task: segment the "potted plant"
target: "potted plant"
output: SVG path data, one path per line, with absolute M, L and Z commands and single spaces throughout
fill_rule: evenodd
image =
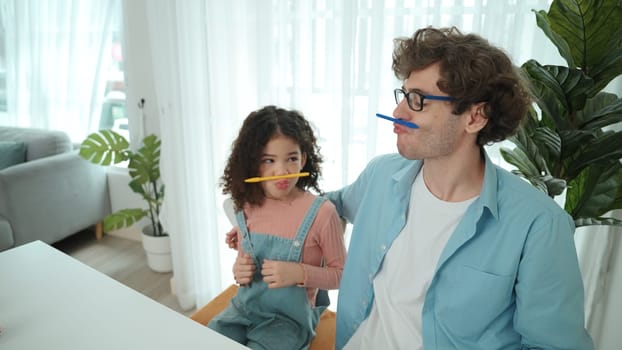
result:
M 141 147 L 136 151 L 131 151 L 129 142 L 122 136 L 113 130 L 101 130 L 91 134 L 82 142 L 79 153 L 81 157 L 96 164 L 107 166 L 129 161 L 128 168 L 131 179 L 128 184 L 131 190 L 139 195 L 145 200 L 146 204 L 144 208 L 129 208 L 120 210 L 111 214 L 104 218 L 104 231 L 109 231 L 131 226 L 146 216 L 149 220 L 149 224 L 142 228 L 142 241 L 147 255 L 149 268 L 159 272 L 167 272 L 172 270 L 170 251 L 170 238 L 164 230 L 159 218 L 160 210 L 164 197 L 164 186 L 160 180 L 160 170 L 159 166 L 161 141 L 153 134 L 144 138 Z
M 612 80 L 622 74 L 622 8 L 618 2 L 601 0 L 587 1 L 554 0 L 548 12 L 535 10 L 537 24 L 556 47 L 568 66 L 542 65 L 534 60 L 529 60 L 520 67 L 530 82 L 537 107 L 531 110 L 526 121 L 510 140 L 517 146 L 513 149 L 500 149 L 505 160 L 516 167 L 515 173 L 525 178 L 552 198 L 566 192 L 564 208 L 573 218 L 577 227 L 591 225 L 622 225 L 622 220 L 606 216 L 609 211 L 622 208 L 622 134 L 617 124 L 622 121 L 622 100 L 615 94 L 602 91 Z

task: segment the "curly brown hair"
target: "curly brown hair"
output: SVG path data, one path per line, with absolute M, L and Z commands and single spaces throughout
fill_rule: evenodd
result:
M 406 80 L 412 71 L 424 69 L 433 64 L 439 63 L 441 76 L 437 84 L 439 89 L 455 99 L 452 103 L 453 107 L 452 114 L 460 114 L 476 103 L 485 102 L 484 113 L 488 120 L 487 125 L 478 133 L 477 144 L 481 146 L 503 140 L 514 133 L 527 113 L 532 100 L 529 91 L 527 81 L 505 52 L 499 48 L 493 46 L 486 40 L 476 34 L 462 34 L 456 27 L 446 28 L 436 28 L 429 27 L 417 30 L 411 38 L 395 38 L 392 68 L 396 77 L 401 80 Z
M 257 176 L 263 150 L 268 142 L 276 136 L 281 135 L 291 138 L 299 145 L 302 153 L 306 155 L 306 162 L 301 172 L 309 172 L 310 176 L 298 178 L 296 186 L 304 191 L 312 187 L 318 194 L 323 194 L 319 187 L 318 182 L 321 172 L 321 164 L 323 160 L 312 127 L 302 114 L 296 111 L 279 108 L 275 106 L 267 106 L 249 114 L 244 121 L 237 137 L 232 144 L 232 151 L 229 157 L 220 183 L 223 194 L 230 194 L 237 209 L 241 209 L 245 203 L 252 205 L 262 205 L 265 197 L 262 187 L 256 184 L 243 182 L 247 178 Z

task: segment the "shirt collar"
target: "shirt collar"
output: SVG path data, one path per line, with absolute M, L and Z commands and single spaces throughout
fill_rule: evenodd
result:
M 482 148 L 482 155 L 485 161 L 485 168 L 484 179 L 479 199 L 482 206 L 488 209 L 491 214 L 498 220 L 498 207 L 497 196 L 498 192 L 497 179 L 497 168 L 490 159 L 486 151 Z M 403 168 L 393 174 L 392 178 L 396 184 L 396 190 L 403 193 L 409 191 L 416 176 L 422 168 L 423 162 L 419 160 L 414 160 L 410 165 Z
M 422 167 L 423 163 L 421 160 L 413 160 L 415 161 L 410 161 L 410 165 L 404 167 L 398 171 L 393 174 L 392 179 L 396 182 L 396 191 L 403 193 L 410 193 L 411 187 L 417 174 L 418 174 Z
M 485 168 L 484 179 L 480 195 L 480 199 L 483 207 L 487 208 L 493 217 L 498 218 L 498 203 L 497 199 L 498 193 L 498 188 L 497 169 L 496 165 L 492 163 L 486 151 L 482 149 L 482 153 L 485 160 Z

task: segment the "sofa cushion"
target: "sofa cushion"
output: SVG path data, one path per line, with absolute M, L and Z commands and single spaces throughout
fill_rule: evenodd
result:
M 0 170 L 7 168 L 11 166 L 25 162 L 26 158 L 26 147 L 23 142 L 9 141 L 0 141 Z
M 73 147 L 69 137 L 66 133 L 62 131 L 48 130 L 32 128 L 6 127 L 0 127 L 0 140 L 9 141 L 24 142 L 26 146 L 26 161 L 30 161 L 41 158 L 53 155 L 71 151 Z

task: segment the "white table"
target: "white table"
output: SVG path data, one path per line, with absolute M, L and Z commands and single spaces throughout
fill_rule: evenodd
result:
M 107 349 L 243 349 L 247 348 L 164 306 L 40 241 L 36 241 L 0 253 L 0 343 L 1 350 L 64 349 L 83 349 L 87 350 Z

